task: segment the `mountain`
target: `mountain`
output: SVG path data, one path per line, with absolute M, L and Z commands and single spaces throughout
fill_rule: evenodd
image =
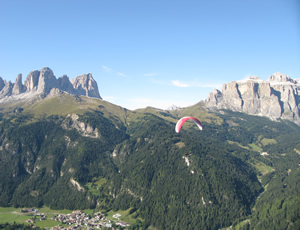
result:
M 166 109 L 169 110 L 175 110 L 179 108 L 181 108 L 175 105 L 171 105 L 173 106 L 170 106 Z
M 149 107 L 132 111 L 91 96 L 70 94 L 71 90 L 82 90 L 90 88 L 89 84 L 82 84 L 80 79 L 69 82 L 66 75 L 56 80 L 48 69 L 40 82 L 40 71 L 33 72 L 23 86 L 19 76 L 14 84 L 2 82 L 7 91 L 11 90 L 10 103 L 0 103 L 0 206 L 31 207 L 41 207 L 45 205 L 53 209 L 82 209 L 91 208 L 106 213 L 110 211 L 127 210 L 129 217 L 134 223 L 130 229 L 220 229 L 231 226 L 240 226 L 240 229 L 299 229 L 300 200 L 299 179 L 300 127 L 286 119 L 276 122 L 264 117 L 224 109 L 216 110 L 209 108 L 203 101 L 191 107 L 168 110 L 162 110 Z M 199 131 L 192 122 L 186 122 L 178 134 L 174 130 L 176 123 L 181 116 L 195 116 L 202 122 L 203 131 Z M 33 100 L 26 92 L 28 88 L 39 100 Z M 39 87 L 43 96 L 39 96 Z
M 265 116 L 275 120 L 279 119 L 284 119 L 292 121 L 299 125 L 300 125 L 300 81 L 295 80 L 286 75 L 277 72 L 269 77 L 267 81 L 262 80 L 257 77 L 250 77 L 241 81 L 234 81 L 223 85 L 221 91 L 217 89 L 210 93 L 205 102 L 208 108 L 215 109 L 228 109 L 255 115 Z
M 69 78 L 65 75 L 57 79 L 54 75 L 52 70 L 47 67 L 43 67 L 40 71 L 36 70 L 29 73 L 24 82 L 24 86 L 22 83 L 22 74 L 19 74 L 16 79 L 15 83 L 7 82 L 0 77 L 0 103 L 10 103 L 13 101 L 20 101 L 25 100 L 32 99 L 38 96 L 44 97 L 50 94 L 56 94 L 62 91 L 75 95 L 80 95 L 98 98 L 101 99 L 96 81 L 95 81 L 90 73 L 79 76 L 69 81 Z

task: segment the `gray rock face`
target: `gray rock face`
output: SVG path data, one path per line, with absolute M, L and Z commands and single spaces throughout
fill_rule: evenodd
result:
M 38 94 L 50 95 L 66 92 L 71 94 L 88 96 L 89 97 L 95 97 L 101 99 L 96 81 L 93 79 L 92 74 L 85 74 L 77 77 L 70 82 L 68 77 L 64 75 L 57 80 L 52 70 L 48 67 L 44 67 L 41 71 L 36 70 L 29 73 L 24 82 L 24 86 L 22 83 L 22 74 L 18 75 L 14 84 L 9 81 L 7 84 L 0 76 L 0 103 L 8 102 L 12 100 L 29 98 L 37 95 Z
M 1 77 L 0 78 L 0 90 L 2 90 L 4 88 L 5 84 L 5 83 Z
M 73 86 L 69 80 L 70 79 L 66 76 L 68 75 L 64 75 L 58 79 L 58 87 L 62 90 L 67 92 L 71 94 L 74 94 L 75 93 L 74 90 Z
M 12 90 L 12 94 L 15 95 L 22 93 L 23 93 L 22 77 L 22 74 L 19 74 L 17 77 L 17 78 L 13 86 Z
M 174 110 L 181 108 L 175 105 L 173 105 L 169 107 L 166 109 L 171 111 Z
M 5 83 L 5 84 L 1 91 L 0 92 L 0 98 L 2 98 L 7 97 L 12 95 L 13 84 L 12 84 L 10 80 L 8 83 L 3 82 Z
M 38 82 L 38 86 L 37 90 L 40 92 L 44 92 L 44 93 L 48 94 L 52 88 L 58 88 L 58 82 L 51 69 L 47 67 L 44 67 L 40 72 L 39 80 Z
M 100 94 L 99 93 L 97 84 L 92 77 L 92 74 L 88 73 L 77 77 L 71 81 L 72 85 L 76 92 L 76 94 L 81 95 L 100 98 Z
M 289 83 L 289 82 L 293 84 L 297 84 L 297 81 L 284 74 L 282 74 L 278 72 L 277 72 L 273 74 L 268 78 L 267 82 L 268 81 L 269 82 L 278 83 L 280 82 Z
M 39 80 L 40 71 L 36 70 L 31 72 L 30 72 L 26 79 L 25 78 L 24 85 L 25 87 L 28 92 L 35 90 L 37 90 L 37 88 Z
M 267 81 L 263 81 L 257 77 L 251 77 L 242 81 L 236 81 L 224 84 L 221 91 L 216 89 L 212 92 L 209 95 L 205 102 L 206 102 L 207 107 L 222 109 L 227 109 L 257 115 L 266 116 L 272 119 L 279 119 L 277 118 L 287 119 L 300 125 L 300 104 L 299 106 L 300 98 L 300 83 L 286 75 L 279 73 L 275 73 L 269 77 Z

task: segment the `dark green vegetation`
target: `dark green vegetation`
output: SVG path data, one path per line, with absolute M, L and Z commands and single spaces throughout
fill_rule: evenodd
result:
M 60 113 L 61 105 L 55 107 L 56 114 L 49 112 L 54 100 L 42 101 L 35 105 L 13 110 L 13 114 L 7 111 L 1 113 L 0 133 L 0 206 L 31 207 L 40 207 L 45 205 L 55 209 L 84 209 L 88 208 L 104 210 L 126 210 L 131 208 L 130 213 L 138 221 L 132 228 L 140 226 L 146 229 L 151 226 L 160 229 L 216 229 L 236 225 L 242 221 L 249 219 L 241 228 L 246 229 L 300 229 L 299 215 L 300 199 L 299 193 L 300 127 L 288 122 L 273 122 L 265 118 L 224 111 L 220 114 L 209 113 L 199 105 L 170 113 L 150 108 L 132 112 L 99 100 L 93 100 L 90 107 L 84 98 L 65 98 L 60 101 L 67 101 L 73 106 L 66 107 L 66 111 Z M 204 130 L 200 132 L 191 122 L 187 122 L 179 134 L 174 131 L 175 123 L 180 116 L 192 115 L 201 119 Z M 194 154 L 186 158 L 185 154 L 190 151 Z M 262 156 L 262 151 L 269 155 Z M 56 104 L 61 100 L 55 99 Z
M 13 223 L 15 224 L 4 223 L 6 224 L 0 224 L 0 229 L 3 230 L 1 229 L 8 230 L 18 230 L 20 229 L 25 230 L 38 229 L 38 230 L 41 228 L 37 227 L 34 228 L 28 225 L 23 224 L 19 224 Z

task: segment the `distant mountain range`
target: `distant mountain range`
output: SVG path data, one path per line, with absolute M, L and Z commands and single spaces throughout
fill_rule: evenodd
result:
M 56 94 L 62 91 L 75 95 L 80 95 L 97 98 L 101 99 L 96 81 L 95 81 L 90 73 L 81 75 L 75 78 L 70 81 L 67 75 L 62 76 L 57 79 L 54 75 L 52 70 L 48 67 L 44 67 L 41 71 L 36 70 L 29 73 L 24 82 L 24 86 L 22 83 L 22 74 L 19 74 L 16 79 L 15 83 L 7 82 L 0 77 L 0 103 L 4 103 L 9 102 L 16 100 L 23 100 L 30 99 L 38 95 L 46 96 L 49 94 Z
M 265 116 L 275 120 L 279 118 L 293 121 L 300 126 L 300 80 L 295 80 L 286 75 L 277 72 L 269 77 L 267 81 L 265 81 L 257 77 L 250 77 L 241 81 L 234 81 L 223 85 L 221 91 L 216 89 L 212 92 L 209 95 L 205 102 L 208 108 L 213 109 L 230 109 L 228 110 L 243 112 L 248 114 Z
M 217 89 L 210 93 L 204 102 L 206 107 L 210 110 L 216 111 L 220 109 L 227 109 L 253 115 L 266 116 L 273 120 L 282 119 L 293 121 L 300 126 L 300 80 L 295 80 L 288 76 L 277 72 L 269 77 L 266 82 L 258 77 L 254 76 L 241 81 L 233 81 L 223 85 L 221 91 Z M 22 73 L 17 76 L 15 83 L 7 82 L 0 77 L 0 103 L 9 103 L 13 101 L 20 101 L 35 98 L 38 96 L 43 98 L 49 95 L 56 95 L 60 93 L 66 92 L 73 95 L 80 95 L 102 99 L 99 92 L 97 84 L 90 73 L 81 75 L 75 78 L 70 81 L 67 75 L 62 76 L 57 79 L 50 68 L 44 67 L 41 71 L 36 70 L 29 73 L 24 82 L 24 86 L 22 83 Z M 179 109 L 173 105 L 167 109 L 169 110 Z

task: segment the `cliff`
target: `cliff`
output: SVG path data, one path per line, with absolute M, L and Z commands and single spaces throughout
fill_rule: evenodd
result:
M 67 75 L 63 75 L 63 76 L 57 79 L 51 69 L 47 67 L 43 67 L 40 71 L 36 70 L 29 73 L 24 82 L 24 86 L 22 83 L 22 74 L 19 74 L 16 79 L 15 83 L 7 82 L 0 77 L 0 103 L 8 102 L 14 100 L 18 100 L 31 98 L 37 95 L 47 96 L 52 92 L 59 92 L 63 91 L 75 95 L 80 95 L 102 99 L 100 96 L 97 84 L 90 73 L 78 76 L 70 81 Z M 59 90 L 52 90 L 57 89 Z
M 300 104 L 299 106 L 300 98 L 300 81 L 295 80 L 286 75 L 277 72 L 271 76 L 265 81 L 257 77 L 250 77 L 241 81 L 234 81 L 223 85 L 221 91 L 217 89 L 210 93 L 205 102 L 207 107 L 211 109 L 227 109 L 255 115 L 265 116 L 275 120 L 280 118 L 292 121 L 300 125 Z

